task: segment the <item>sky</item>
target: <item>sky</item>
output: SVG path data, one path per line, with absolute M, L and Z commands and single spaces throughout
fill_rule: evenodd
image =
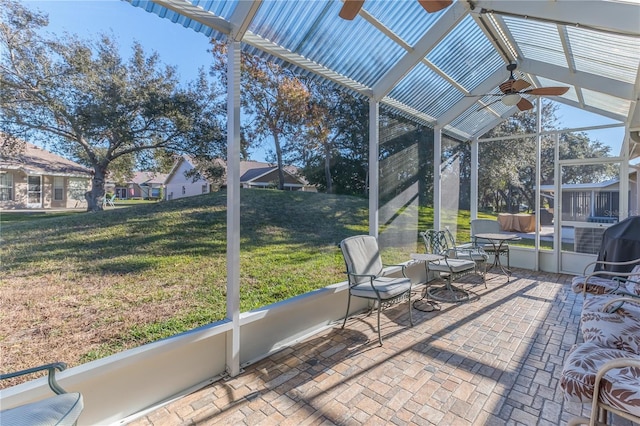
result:
M 164 64 L 176 66 L 181 77 L 186 81 L 195 79 L 198 68 L 210 65 L 209 40 L 205 35 L 184 27 L 120 0 L 22 0 L 23 4 L 33 9 L 39 9 L 49 15 L 49 31 L 56 34 L 70 33 L 77 34 L 84 38 L 94 38 L 96 34 L 103 33 L 112 34 L 119 43 L 123 56 L 129 55 L 134 40 L 140 42 L 147 53 L 154 51 L 158 52 Z M 560 128 L 574 128 L 616 123 L 615 121 L 568 106 L 560 104 L 558 115 Z M 625 128 L 610 129 L 588 132 L 589 138 L 598 140 L 612 147 L 612 155 L 619 155 Z M 251 153 L 252 160 L 265 161 L 264 147 Z

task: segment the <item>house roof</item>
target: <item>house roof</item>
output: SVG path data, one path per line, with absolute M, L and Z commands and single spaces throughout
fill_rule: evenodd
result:
M 277 166 L 273 164 L 253 161 L 240 161 L 240 183 L 256 182 L 260 182 L 260 178 L 278 170 Z M 284 172 L 298 181 L 302 184 L 307 184 L 308 182 L 300 174 L 298 169 L 295 166 L 287 165 L 283 167 Z
M 145 171 L 139 171 L 134 173 L 134 175 L 130 182 L 138 185 L 147 184 L 164 184 L 169 174 L 164 173 L 160 173 Z
M 404 114 L 462 140 L 478 138 L 518 111 L 518 107 L 497 101 L 501 93 L 498 86 L 510 77 L 506 64 L 517 63 L 516 78 L 525 80 L 533 87 L 565 86 L 570 89 L 563 95 L 551 97 L 555 101 L 604 116 L 625 125 L 627 133 L 640 131 L 640 110 L 637 106 L 640 94 L 640 4 L 636 1 L 614 0 L 499 1 L 493 0 L 454 1 L 452 5 L 436 13 L 427 13 L 416 0 L 396 1 L 366 1 L 356 18 L 349 22 L 338 17 L 343 2 L 334 0 L 298 1 L 266 0 L 153 0 L 127 0 L 133 5 L 216 39 L 241 41 L 245 50 L 291 64 L 309 75 L 313 75 L 394 108 Z M 536 97 L 524 94 L 524 98 L 535 103 Z M 637 144 L 630 144 L 629 150 L 633 152 Z
M 19 170 L 27 174 L 78 177 L 89 177 L 93 176 L 93 171 L 86 167 L 25 141 L 25 147 L 23 151 L 16 155 L 0 155 L 0 169 L 13 170 Z

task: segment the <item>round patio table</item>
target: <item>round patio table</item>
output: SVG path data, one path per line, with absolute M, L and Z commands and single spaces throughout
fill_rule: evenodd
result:
M 511 274 L 511 270 L 503 266 L 500 260 L 500 254 L 503 249 L 504 244 L 510 241 L 520 240 L 520 237 L 515 234 L 487 233 L 474 234 L 474 238 L 479 238 L 487 240 L 492 244 L 494 251 L 494 261 L 489 270 L 495 266 L 500 268 L 503 273 L 508 277 L 507 282 Z
M 413 308 L 425 312 L 437 311 L 441 309 L 437 301 L 454 303 L 469 300 L 470 295 L 466 290 L 450 285 L 447 280 L 445 285 L 434 289 L 430 289 L 430 285 L 427 283 L 422 297 L 413 303 Z M 413 261 L 420 262 L 425 262 L 428 281 L 429 265 L 432 262 L 436 262 L 445 259 L 445 256 L 436 254 L 424 253 L 412 253 L 410 256 Z M 424 309 L 419 306 L 422 301 L 429 309 Z M 430 295 L 433 300 L 428 300 Z

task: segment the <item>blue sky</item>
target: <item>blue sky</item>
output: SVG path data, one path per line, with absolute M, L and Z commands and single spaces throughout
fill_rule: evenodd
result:
M 128 55 L 133 41 L 139 41 L 147 51 L 156 50 L 164 63 L 176 66 L 180 75 L 187 81 L 195 78 L 199 67 L 208 67 L 210 60 L 208 38 L 202 34 L 174 23 L 120 0 L 21 0 L 24 4 L 31 8 L 37 8 L 49 15 L 49 31 L 58 34 L 65 32 L 74 33 L 86 38 L 92 38 L 95 34 L 104 32 L 113 34 L 120 45 L 123 55 Z M 610 119 L 574 108 L 562 105 L 558 114 L 560 121 L 559 128 L 573 128 L 613 123 Z M 612 129 L 589 132 L 590 137 L 612 146 L 612 155 L 618 155 L 624 132 L 623 128 Z M 260 149 L 252 154 L 253 160 L 264 161 L 264 151 Z

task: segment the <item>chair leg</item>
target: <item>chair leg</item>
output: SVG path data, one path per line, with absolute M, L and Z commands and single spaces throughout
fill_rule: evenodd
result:
M 348 316 L 350 307 L 350 303 L 351 295 L 349 291 L 348 300 L 347 309 L 342 326 L 341 328 L 344 329 Z
M 381 304 L 379 300 L 378 302 L 377 322 L 378 333 L 379 341 L 379 345 L 381 346 L 383 345 L 381 335 L 380 319 L 381 313 Z
M 408 293 L 409 312 L 410 321 L 410 325 L 412 326 L 414 325 L 412 317 L 412 312 L 411 295 L 411 288 Z

